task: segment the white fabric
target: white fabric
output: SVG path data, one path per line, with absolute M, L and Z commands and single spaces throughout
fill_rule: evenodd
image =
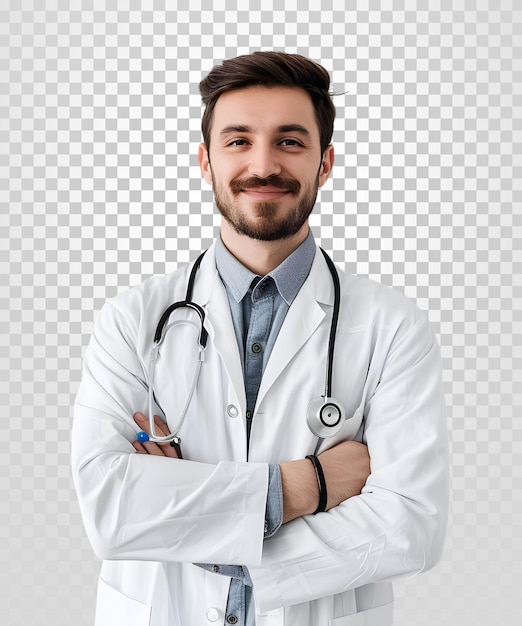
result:
M 155 277 L 106 304 L 99 316 L 85 359 L 83 380 L 78 393 L 73 432 L 73 473 L 86 530 L 96 553 L 103 559 L 96 626 L 140 625 L 167 626 L 224 622 L 229 579 L 191 565 L 197 561 L 247 565 L 253 580 L 258 626 L 391 625 L 391 578 L 427 570 L 437 562 L 442 550 L 448 510 L 448 452 L 438 348 L 425 316 L 405 296 L 370 281 L 341 273 L 342 300 L 335 352 L 333 395 L 344 404 L 349 418 L 340 434 L 324 444 L 323 449 L 348 438 L 367 443 L 373 470 L 361 495 L 322 515 L 303 517 L 283 526 L 272 539 L 262 540 L 269 464 L 301 458 L 314 451 L 316 442 L 305 423 L 308 404 L 323 393 L 327 350 L 333 301 L 333 284 L 322 255 L 317 253 L 310 274 L 289 310 L 263 376 L 252 427 L 249 463 L 246 458 L 245 397 L 241 364 L 225 292 L 215 268 L 213 248 L 205 257 L 196 279 L 194 300 L 206 309 L 209 340 L 196 393 L 180 433 L 185 461 L 135 454 L 131 444 L 139 430 L 132 417 L 136 411 L 147 412 L 148 361 L 155 327 L 166 306 L 184 298 L 189 267 L 165 277 Z M 196 330 L 191 324 L 168 331 L 156 364 L 155 395 L 173 428 L 177 422 L 176 408 L 191 382 L 191 361 L 196 355 Z M 176 318 L 194 315 L 184 310 Z

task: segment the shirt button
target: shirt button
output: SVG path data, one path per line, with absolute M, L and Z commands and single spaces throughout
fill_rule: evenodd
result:
M 259 289 L 262 293 L 263 292 L 266 290 L 267 286 L 266 282 L 264 282 L 259 285 Z
M 220 569 L 221 568 L 217 565 L 213 565 L 212 567 L 212 571 L 215 573 L 219 573 Z
M 239 412 L 236 406 L 232 404 L 229 404 L 226 409 L 227 413 L 229 417 L 234 418 L 238 416 Z
M 219 618 L 219 610 L 214 607 L 210 607 L 212 608 L 208 608 L 206 613 L 208 621 L 212 622 L 216 622 Z
M 257 354 L 261 352 L 262 350 L 262 345 L 256 342 L 252 344 L 251 349 L 253 353 Z
M 237 624 L 238 620 L 238 617 L 235 615 L 229 615 L 227 618 L 227 623 L 232 624 Z

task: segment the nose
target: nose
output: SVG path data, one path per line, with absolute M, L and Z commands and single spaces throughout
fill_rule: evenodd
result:
M 271 145 L 267 145 L 263 143 L 252 147 L 250 151 L 250 160 L 248 166 L 248 170 L 251 175 L 260 178 L 267 178 L 281 173 L 281 166 L 275 149 Z

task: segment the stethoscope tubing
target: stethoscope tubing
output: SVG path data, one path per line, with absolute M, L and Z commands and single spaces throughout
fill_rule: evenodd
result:
M 333 367 L 335 343 L 340 307 L 341 290 L 339 277 L 337 271 L 333 262 L 326 252 L 320 248 L 329 269 L 332 279 L 334 290 L 334 305 L 332 315 L 332 319 L 329 338 L 327 357 L 327 368 L 325 384 L 325 401 L 331 397 Z
M 157 325 L 154 336 L 154 344 L 151 350 L 149 366 L 148 416 L 149 426 L 149 435 L 142 430 L 137 434 L 138 441 L 143 443 L 149 441 L 157 443 L 169 443 L 174 442 L 179 446 L 180 441 L 178 434 L 183 424 L 198 381 L 204 354 L 208 338 L 208 332 L 204 326 L 205 316 L 205 311 L 200 305 L 192 301 L 192 296 L 196 273 L 206 252 L 205 250 L 196 260 L 193 266 L 189 277 L 185 299 L 169 305 L 162 315 Z M 161 343 L 168 329 L 178 324 L 194 322 L 183 320 L 167 324 L 171 314 L 182 308 L 188 308 L 196 312 L 199 317 L 199 335 L 198 339 L 199 351 L 197 363 L 190 390 L 185 404 L 174 432 L 166 436 L 158 436 L 155 431 L 154 416 L 154 376 L 157 357 Z
M 174 443 L 179 446 L 180 440 L 178 435 L 185 420 L 191 400 L 196 389 L 208 337 L 208 333 L 204 326 L 205 318 L 205 311 L 200 305 L 192 301 L 193 288 L 197 271 L 206 252 L 205 250 L 196 260 L 193 266 L 189 277 L 185 299 L 169 305 L 162 315 L 157 325 L 154 337 L 154 344 L 151 351 L 149 370 L 149 435 L 143 431 L 138 432 L 138 440 L 142 442 L 150 441 L 158 443 Z M 168 324 L 171 313 L 182 308 L 188 308 L 196 312 L 199 317 L 199 353 L 190 391 L 174 432 L 166 436 L 157 436 L 155 431 L 154 418 L 154 406 L 155 402 L 153 384 L 157 357 L 161 343 L 168 329 L 179 324 L 189 323 L 194 324 L 189 320 L 178 320 Z M 341 291 L 340 282 L 336 267 L 324 249 L 320 248 L 329 269 L 332 278 L 334 290 L 334 303 L 328 343 L 324 396 L 314 401 L 313 405 L 320 403 L 320 407 L 315 406 L 312 414 L 307 417 L 308 427 L 318 438 L 316 452 L 326 436 L 332 436 L 338 432 L 344 420 L 344 411 L 340 404 L 331 397 L 335 343 L 340 307 Z M 322 421 L 321 412 L 330 407 L 339 412 L 339 419 L 332 428 Z

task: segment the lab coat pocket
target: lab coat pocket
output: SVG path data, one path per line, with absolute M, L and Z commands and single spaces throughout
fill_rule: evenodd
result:
M 393 622 L 393 603 L 389 603 L 384 605 L 350 615 L 330 620 L 330 626 L 391 626 Z
M 151 611 L 150 607 L 127 596 L 100 579 L 98 587 L 95 626 L 148 626 L 150 623 Z

